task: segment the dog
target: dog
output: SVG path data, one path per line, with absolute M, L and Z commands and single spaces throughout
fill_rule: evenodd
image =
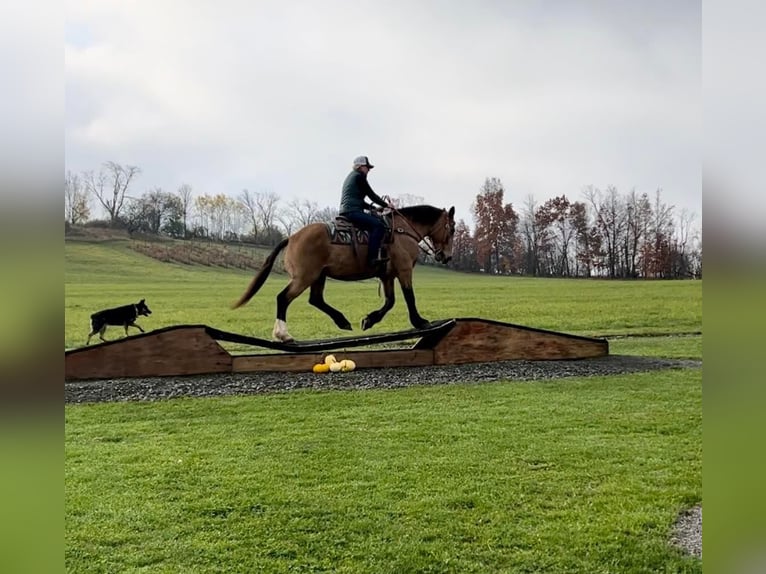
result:
M 99 311 L 91 315 L 91 330 L 86 345 L 89 344 L 91 337 L 98 333 L 101 340 L 106 341 L 103 336 L 108 325 L 117 326 L 124 326 L 126 337 L 128 334 L 128 327 L 132 326 L 144 333 L 144 329 L 139 326 L 135 322 L 140 315 L 149 316 L 151 311 L 145 303 L 145 299 L 141 299 L 138 303 L 126 305 L 114 308 Z

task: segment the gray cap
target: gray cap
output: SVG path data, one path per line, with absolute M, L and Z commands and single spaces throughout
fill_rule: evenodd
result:
M 354 167 L 365 166 L 371 169 L 374 168 L 374 165 L 370 164 L 369 160 L 367 156 L 359 156 L 354 159 L 353 164 Z

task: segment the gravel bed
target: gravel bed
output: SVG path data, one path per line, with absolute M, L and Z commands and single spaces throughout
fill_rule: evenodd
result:
M 671 540 L 671 543 L 687 554 L 700 558 L 702 557 L 702 507 L 698 505 L 682 513 L 677 520 Z
M 701 367 L 701 360 L 676 360 L 620 355 L 609 355 L 601 358 L 557 361 L 527 361 L 521 360 L 445 366 L 417 367 L 396 367 L 381 369 L 361 369 L 348 373 L 328 373 L 324 374 L 272 372 L 227 374 L 77 381 L 65 382 L 65 403 L 82 403 L 130 401 L 151 401 L 181 397 L 202 397 L 269 393 L 305 389 L 327 390 L 336 389 L 388 389 L 419 385 L 515 380 L 522 381 L 556 379 L 568 377 L 601 376 L 675 368 Z

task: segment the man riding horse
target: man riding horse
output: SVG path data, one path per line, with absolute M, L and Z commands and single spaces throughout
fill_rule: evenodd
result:
M 366 197 L 374 204 L 384 208 L 394 208 L 393 204 L 384 200 L 373 191 L 367 179 L 369 171 L 374 167 L 369 161 L 368 156 L 359 156 L 354 159 L 352 169 L 343 183 L 339 214 L 356 226 L 369 232 L 367 259 L 369 267 L 376 270 L 381 270 L 388 258 L 381 246 L 385 233 L 385 227 L 383 222 L 364 201 Z

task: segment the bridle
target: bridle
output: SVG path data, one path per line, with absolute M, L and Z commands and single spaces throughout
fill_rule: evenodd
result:
M 406 235 L 416 240 L 419 249 L 428 255 L 439 261 L 443 255 L 443 249 L 437 249 L 433 243 L 433 239 L 431 235 L 439 222 L 438 220 L 433 224 L 425 234 L 421 235 L 405 216 L 397 208 L 390 208 L 392 214 L 399 215 L 402 220 L 406 222 L 411 231 L 398 227 L 393 229 L 394 232 Z M 449 222 L 445 225 L 449 228 Z M 392 226 L 393 224 L 393 216 L 392 218 Z M 422 244 L 425 244 L 425 249 Z

